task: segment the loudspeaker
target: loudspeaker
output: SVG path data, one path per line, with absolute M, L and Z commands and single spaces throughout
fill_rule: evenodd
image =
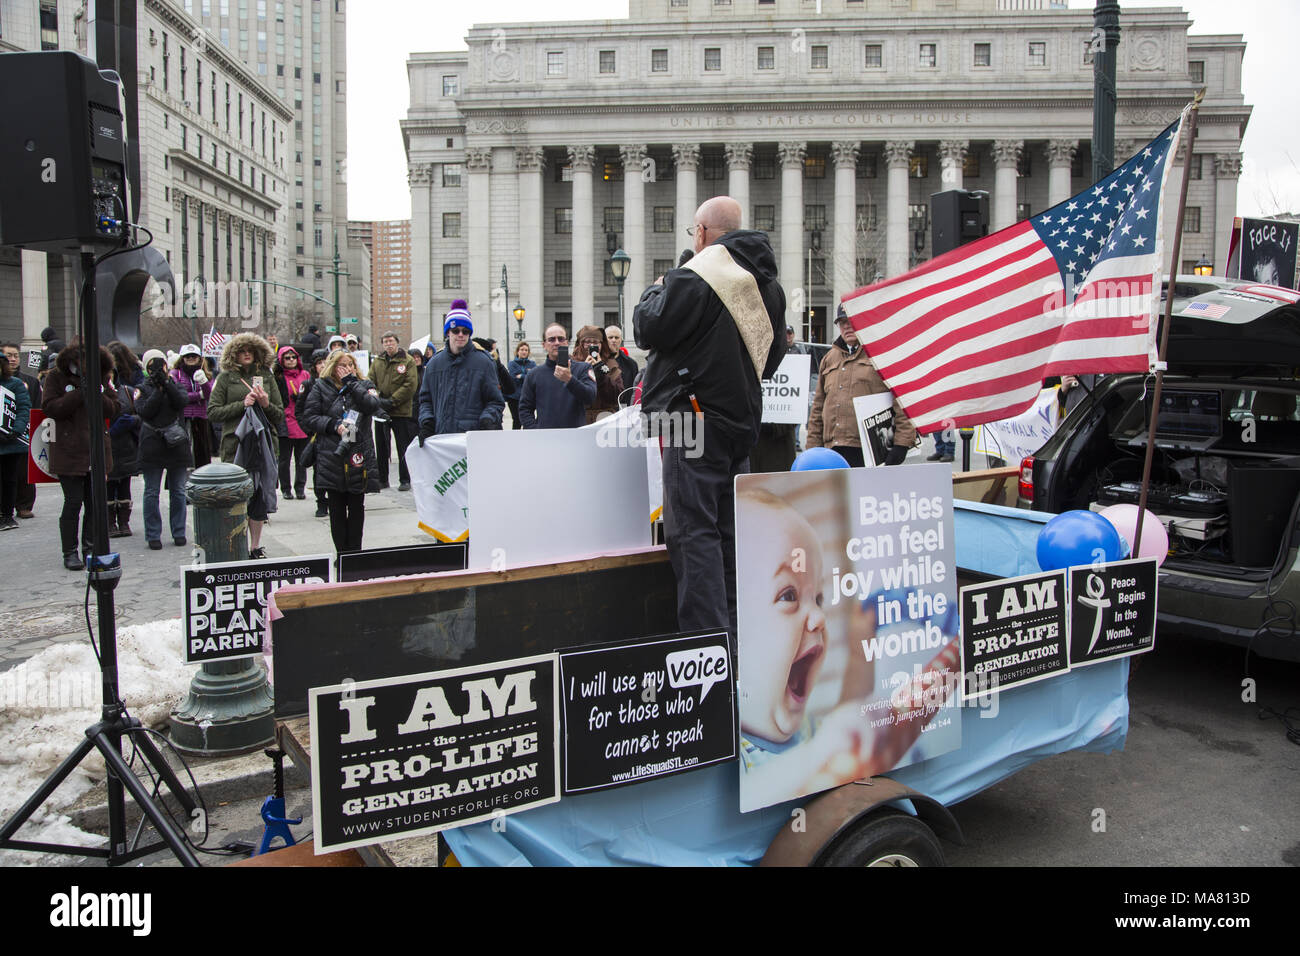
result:
M 110 71 L 100 71 L 95 62 L 70 51 L 0 54 L 0 89 L 7 91 L 0 104 L 0 245 L 59 254 L 77 253 L 83 245 L 106 249 L 123 241 L 130 218 L 124 124 L 119 79 Z
M 984 191 L 949 190 L 931 195 L 932 255 L 937 257 L 965 243 L 987 235 L 989 218 L 988 206 L 989 194 Z
M 1300 489 L 1300 463 L 1294 458 L 1271 461 L 1261 460 L 1231 461 L 1228 476 L 1230 535 L 1233 560 L 1236 564 L 1252 567 L 1272 567 L 1283 537 L 1292 533 L 1287 521 Z

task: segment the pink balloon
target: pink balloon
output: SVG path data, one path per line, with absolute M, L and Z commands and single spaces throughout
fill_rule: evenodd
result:
M 1148 510 L 1143 521 L 1141 546 L 1134 547 L 1137 519 L 1140 509 L 1135 504 L 1116 504 L 1102 510 L 1098 513 L 1112 523 L 1124 540 L 1129 543 L 1131 557 L 1155 557 L 1159 566 L 1163 564 L 1168 555 L 1169 545 L 1167 533 L 1160 519 Z

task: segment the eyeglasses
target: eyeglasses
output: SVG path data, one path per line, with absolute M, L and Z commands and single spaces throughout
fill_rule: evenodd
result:
M 698 233 L 702 234 L 708 231 L 708 226 L 697 224 L 691 227 L 687 227 L 685 231 L 688 236 L 694 237 Z
M 451 335 L 455 335 L 459 334 L 468 336 L 470 334 L 469 330 L 462 328 L 458 327 L 450 330 L 449 333 Z
M 557 343 L 562 344 L 568 341 L 567 336 L 561 336 L 557 337 L 548 337 L 544 340 L 549 343 Z

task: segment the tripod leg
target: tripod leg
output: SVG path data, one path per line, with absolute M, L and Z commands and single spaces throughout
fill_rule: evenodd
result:
M 90 739 L 86 738 L 82 740 L 72 752 L 32 795 L 0 829 L 0 846 L 8 843 L 14 834 L 49 797 L 78 764 L 88 755 L 94 745 Z
M 160 783 L 165 783 L 182 806 L 188 817 L 197 805 L 149 735 L 143 732 L 136 735 L 132 728 L 132 741 L 159 773 Z
M 131 794 L 140 808 L 153 823 L 159 834 L 180 862 L 184 865 L 198 867 L 200 863 L 182 834 L 177 832 L 173 823 L 150 797 L 148 792 L 103 730 L 101 728 L 92 738 L 95 746 L 103 756 L 107 765 Z

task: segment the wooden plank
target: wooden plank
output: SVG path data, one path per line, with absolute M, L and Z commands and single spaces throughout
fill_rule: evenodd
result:
M 366 865 L 362 855 L 353 849 L 337 851 L 319 855 L 314 854 L 314 842 L 310 839 L 290 847 L 285 847 L 229 864 L 234 867 L 360 867 Z

